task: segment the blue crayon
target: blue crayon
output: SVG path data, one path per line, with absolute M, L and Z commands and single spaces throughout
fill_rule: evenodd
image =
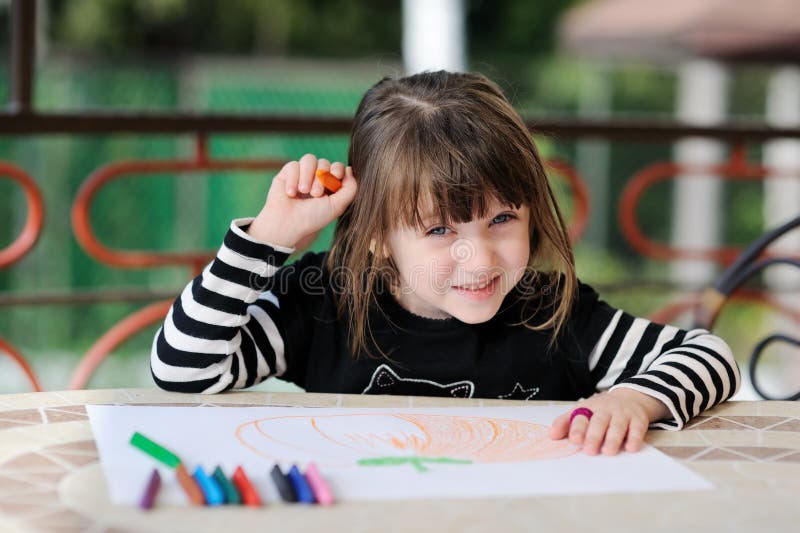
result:
M 207 475 L 204 471 L 201 466 L 198 466 L 194 472 L 193 476 L 197 482 L 204 494 L 207 505 L 214 506 L 223 504 L 225 500 L 222 490 L 217 481 Z
M 293 465 L 288 473 L 288 478 L 294 489 L 297 496 L 298 502 L 303 503 L 312 504 L 316 502 L 312 489 L 305 478 L 296 465 Z

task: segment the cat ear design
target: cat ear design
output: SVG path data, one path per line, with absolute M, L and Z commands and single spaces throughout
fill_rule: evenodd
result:
M 418 378 L 402 378 L 392 368 L 385 364 L 381 364 L 375 370 L 367 386 L 361 393 L 368 393 L 377 389 L 383 393 L 393 393 L 441 396 L 443 392 L 451 397 L 464 398 L 472 398 L 475 388 L 473 383 L 469 381 L 461 381 L 453 383 L 443 384 L 430 380 Z
M 460 398 L 471 398 L 474 390 L 474 385 L 470 382 L 462 382 L 450 385 L 447 389 L 448 393 L 453 397 Z
M 373 382 L 379 387 L 388 387 L 392 386 L 396 383 L 399 377 L 392 369 L 385 365 L 381 365 L 376 371 L 373 377 Z

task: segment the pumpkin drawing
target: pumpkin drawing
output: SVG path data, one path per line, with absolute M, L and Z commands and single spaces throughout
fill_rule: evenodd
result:
M 564 441 L 553 441 L 548 437 L 548 427 L 527 421 L 484 417 L 394 413 L 370 413 L 311 416 L 283 416 L 260 419 L 240 425 L 237 429 L 236 436 L 239 442 L 260 456 L 273 461 L 286 462 L 303 462 L 314 461 L 325 467 L 410 465 L 422 472 L 427 470 L 426 465 L 438 464 L 507 463 L 560 458 L 576 454 L 578 449 Z

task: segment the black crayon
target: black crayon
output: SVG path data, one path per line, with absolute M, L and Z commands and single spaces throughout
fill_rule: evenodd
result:
M 297 502 L 297 496 L 293 487 L 281 470 L 278 464 L 276 464 L 271 471 L 270 475 L 282 499 L 286 502 Z

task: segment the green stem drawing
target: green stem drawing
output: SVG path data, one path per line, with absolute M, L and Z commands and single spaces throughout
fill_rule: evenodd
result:
M 469 460 L 456 459 L 444 457 L 430 457 L 408 456 L 397 456 L 393 457 L 381 457 L 360 459 L 356 462 L 360 466 L 395 466 L 409 464 L 413 466 L 418 472 L 423 473 L 429 471 L 423 463 L 450 464 L 470 464 L 473 462 Z

